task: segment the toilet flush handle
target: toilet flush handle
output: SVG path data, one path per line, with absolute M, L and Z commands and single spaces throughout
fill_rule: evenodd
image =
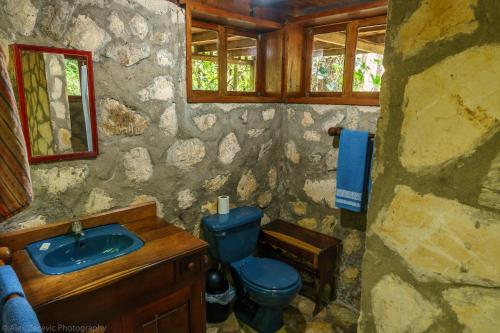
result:
M 226 237 L 226 232 L 220 232 L 216 233 L 216 236 L 221 238 Z

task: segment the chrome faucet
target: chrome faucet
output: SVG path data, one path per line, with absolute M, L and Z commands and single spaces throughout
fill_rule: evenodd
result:
M 82 237 L 86 234 L 84 234 L 82 225 L 80 221 L 74 221 L 72 224 L 72 225 L 71 229 L 74 234 L 79 237 Z

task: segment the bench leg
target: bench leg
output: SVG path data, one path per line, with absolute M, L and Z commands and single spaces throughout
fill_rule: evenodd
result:
M 313 316 L 315 316 L 320 312 L 321 306 L 321 299 L 324 288 L 327 282 L 324 276 L 320 276 L 319 279 L 316 279 L 315 298 L 315 307 L 313 312 Z
M 332 276 L 330 280 L 330 298 L 332 301 L 336 300 L 337 297 L 336 292 L 336 288 L 335 277 L 332 273 Z

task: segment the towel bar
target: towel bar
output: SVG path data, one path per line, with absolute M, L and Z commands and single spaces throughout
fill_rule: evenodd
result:
M 2 265 L 9 264 L 11 260 L 11 253 L 9 248 L 7 247 L 0 247 L 0 266 Z
M 328 134 L 331 136 L 340 136 L 340 134 L 343 129 L 342 127 L 332 127 L 328 129 Z M 369 137 L 370 139 L 374 139 L 375 138 L 375 134 L 371 133 L 369 133 Z
M 0 247 L 0 266 L 3 266 L 11 262 L 11 253 L 9 248 L 5 247 Z M 20 297 L 21 296 L 17 294 L 13 294 L 9 296 L 8 296 L 5 301 L 7 301 L 14 298 Z

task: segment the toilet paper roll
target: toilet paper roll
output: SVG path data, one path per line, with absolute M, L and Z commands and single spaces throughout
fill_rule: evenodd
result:
M 218 199 L 218 214 L 228 214 L 229 212 L 229 196 L 225 195 L 223 196 L 219 196 Z

